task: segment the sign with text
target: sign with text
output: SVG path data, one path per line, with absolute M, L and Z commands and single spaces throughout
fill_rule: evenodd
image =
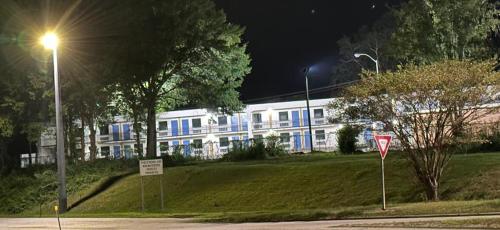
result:
M 162 159 L 158 159 L 154 160 L 140 160 L 140 176 L 144 176 L 161 175 L 163 174 L 163 163 Z
M 374 137 L 376 141 L 380 154 L 383 160 L 386 156 L 392 139 L 392 136 L 388 135 L 375 135 Z

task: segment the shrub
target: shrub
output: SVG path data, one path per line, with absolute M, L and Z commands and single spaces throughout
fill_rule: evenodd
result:
M 339 151 L 344 154 L 351 154 L 355 152 L 356 151 L 356 147 L 357 137 L 361 131 L 360 128 L 352 126 L 353 125 L 347 125 L 338 131 L 337 140 L 337 142 L 339 147 Z
M 271 135 L 267 137 L 266 138 L 266 145 L 265 150 L 267 155 L 270 156 L 278 156 L 282 155 L 286 153 L 286 151 L 282 145 L 281 142 L 280 137 L 276 135 Z

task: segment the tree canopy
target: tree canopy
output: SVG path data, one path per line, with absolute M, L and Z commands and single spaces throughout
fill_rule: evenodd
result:
M 478 62 L 467 60 L 462 61 L 452 60 L 445 60 L 434 64 L 418 66 L 410 65 L 392 72 L 391 71 L 377 75 L 373 72 L 364 72 L 358 85 L 351 86 L 345 90 L 343 97 L 331 103 L 333 119 L 345 121 L 355 121 L 362 118 L 383 122 L 387 130 L 393 132 L 401 143 L 404 150 L 413 166 L 415 174 L 425 189 L 428 199 L 435 200 L 439 198 L 438 190 L 440 178 L 451 156 L 458 148 L 462 144 L 472 140 L 466 131 L 470 125 L 491 113 L 498 111 L 498 107 L 485 106 L 486 103 L 492 102 L 499 91 L 500 73 L 494 70 L 495 61 Z

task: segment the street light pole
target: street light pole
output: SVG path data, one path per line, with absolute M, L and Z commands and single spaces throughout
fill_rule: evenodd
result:
M 65 162 L 64 141 L 64 137 L 61 102 L 60 89 L 58 70 L 58 60 L 57 51 L 58 39 L 56 35 L 52 33 L 48 33 L 42 37 L 42 44 L 47 48 L 52 50 L 54 73 L 55 100 L 56 118 L 56 145 L 58 185 L 58 194 L 59 212 L 63 213 L 67 211 L 67 203 Z
M 60 91 L 59 77 L 58 72 L 58 67 L 57 48 L 54 48 L 53 51 L 54 74 L 55 96 L 56 118 L 57 157 L 57 166 L 59 185 L 58 189 L 59 197 L 59 203 L 60 213 L 65 213 L 67 209 L 66 179 L 65 160 L 64 145 L 64 141 L 62 113 Z
M 354 56 L 356 58 L 358 58 L 362 56 L 365 56 L 369 58 L 374 62 L 375 62 L 376 66 L 376 72 L 378 76 L 379 72 L 379 68 L 378 59 L 375 59 L 370 56 L 370 55 L 363 53 L 355 53 Z
M 309 96 L 308 81 L 309 67 L 305 69 L 305 74 L 306 92 L 306 100 L 307 108 L 308 120 L 309 138 L 311 149 L 311 153 L 312 153 L 314 148 L 313 147 L 312 133 L 311 120 L 310 108 L 309 101 Z

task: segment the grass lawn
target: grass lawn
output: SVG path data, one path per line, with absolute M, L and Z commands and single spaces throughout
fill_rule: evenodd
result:
M 335 156 L 331 154 L 324 154 L 297 156 L 268 160 L 247 162 L 210 162 L 178 167 L 166 168 L 163 176 L 144 177 L 146 213 L 141 213 L 140 178 L 136 173 L 118 180 L 105 189 L 71 209 L 65 216 L 75 216 L 158 217 L 162 216 L 179 217 L 197 217 L 210 221 L 228 221 L 232 222 L 251 221 L 303 220 L 374 216 L 416 215 L 435 213 L 466 213 L 500 211 L 500 186 L 500 153 L 485 153 L 454 156 L 444 176 L 441 188 L 441 195 L 445 202 L 415 203 L 422 201 L 424 196 L 416 181 L 412 179 L 411 169 L 402 156 L 390 153 L 385 162 L 388 211 L 380 211 L 380 163 L 378 154 L 368 154 L 344 156 Z M 108 180 L 104 179 L 93 184 L 78 195 L 74 194 L 70 197 L 70 205 L 100 187 Z M 165 199 L 165 210 L 160 210 L 160 179 L 163 180 Z M 37 208 L 27 210 L 22 215 L 29 216 L 38 214 Z M 51 213 L 47 204 L 44 213 Z
M 270 220 L 283 218 L 288 219 L 315 219 L 336 216 L 360 216 L 441 213 L 455 212 L 500 211 L 499 202 L 492 199 L 500 199 L 500 184 L 497 178 L 500 174 L 500 153 L 486 153 L 485 154 L 459 155 L 454 157 L 443 179 L 441 190 L 443 199 L 452 201 L 444 206 L 440 203 L 411 203 L 423 200 L 423 194 L 418 185 L 412 178 L 410 168 L 402 157 L 395 155 L 389 156 L 386 161 L 386 188 L 389 211 L 379 213 L 380 193 L 380 178 L 379 159 L 376 154 L 369 154 L 346 156 L 334 156 L 330 154 L 323 154 L 315 156 L 298 156 L 281 159 L 233 163 L 205 163 L 181 167 L 167 168 L 163 176 L 144 178 L 146 212 L 156 215 L 162 213 L 166 215 L 201 216 L 222 220 L 226 217 L 247 218 L 258 220 L 262 217 L 271 216 Z M 141 203 L 140 190 L 140 177 L 136 173 L 119 181 L 103 192 L 72 209 L 68 214 L 73 215 L 135 213 L 140 212 Z M 160 210 L 159 178 L 163 180 L 165 196 L 165 210 Z M 489 202 L 471 201 L 466 206 L 458 200 L 476 200 L 479 199 L 494 200 Z

